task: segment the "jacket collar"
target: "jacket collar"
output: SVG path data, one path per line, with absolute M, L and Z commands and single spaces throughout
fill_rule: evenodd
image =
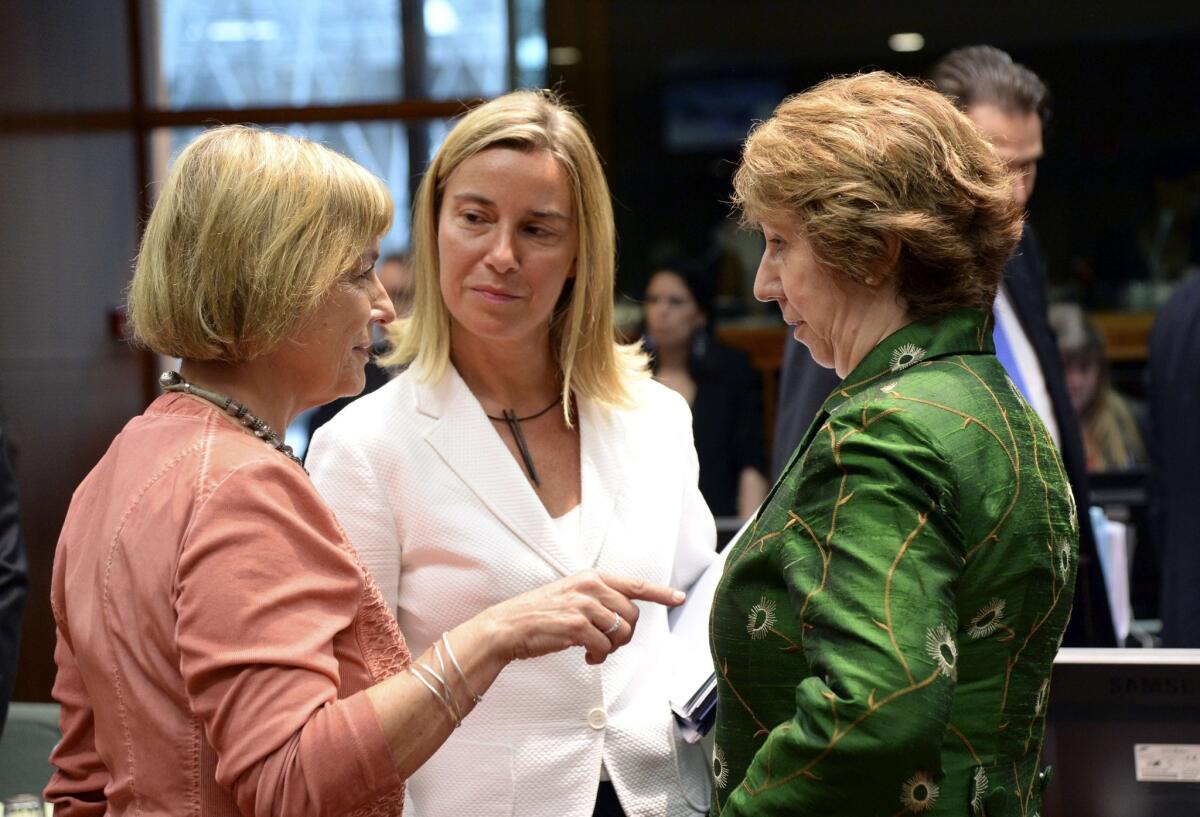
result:
M 822 414 L 832 414 L 846 401 L 871 386 L 889 377 L 899 377 L 907 370 L 933 360 L 960 355 L 995 354 L 992 332 L 992 316 L 974 308 L 959 308 L 939 318 L 911 323 L 890 335 L 870 351 L 857 366 L 830 395 L 822 406 Z
M 965 354 L 994 354 L 991 314 L 972 308 L 959 308 L 937 319 L 911 323 L 892 334 L 871 350 L 858 365 L 827 398 L 788 461 L 783 473 L 787 475 L 806 451 L 828 417 L 853 397 L 875 384 L 885 384 L 888 378 L 898 378 L 906 371 L 936 359 Z M 769 502 L 781 480 L 772 489 L 763 505 Z
M 415 389 L 418 412 L 434 420 L 423 437 L 448 466 L 468 486 L 487 510 L 515 536 L 563 576 L 596 564 L 623 484 L 619 418 L 587 398 L 577 400 L 580 435 L 581 507 L 580 542 L 565 543 L 517 460 L 512 456 L 496 428 L 452 364 L 447 364 L 447 370 L 436 382 L 418 382 Z

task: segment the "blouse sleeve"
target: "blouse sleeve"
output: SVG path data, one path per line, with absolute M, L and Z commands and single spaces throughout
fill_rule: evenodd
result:
M 342 813 L 400 784 L 385 737 L 365 691 L 339 699 L 339 662 L 334 648 L 335 636 L 352 626 L 361 603 L 364 578 L 345 547 L 338 526 L 300 470 L 288 464 L 262 461 L 245 465 L 224 479 L 198 510 L 185 538 L 176 583 L 177 640 L 186 690 L 217 757 L 216 780 L 232 791 L 242 813 L 299 815 Z
M 62 737 L 51 754 L 50 762 L 56 768 L 44 794 L 44 799 L 55 804 L 55 814 L 61 817 L 99 817 L 107 812 L 105 789 L 110 780 L 109 773 L 100 758 L 95 745 L 94 714 L 69 640 L 60 623 L 54 657 L 58 668 L 53 690 L 54 699 L 60 704 L 60 725 Z M 55 603 L 55 617 L 59 620 L 58 607 Z
M 947 730 L 955 694 L 958 619 L 953 597 L 962 562 L 961 538 L 951 510 L 955 505 L 953 474 L 934 443 L 895 414 L 883 410 L 879 415 L 837 419 L 823 427 L 808 453 L 792 493 L 791 524 L 776 540 L 771 557 L 785 584 L 803 634 L 803 649 L 811 671 L 795 688 L 795 715 L 786 722 L 766 725 L 770 732 L 753 758 L 742 783 L 729 792 L 723 817 L 817 814 L 891 814 L 919 810 L 940 772 L 940 749 Z
M 376 479 L 374 467 L 363 451 L 361 439 L 341 432 L 341 425 L 336 421 L 324 426 L 314 435 L 306 460 L 314 485 L 336 515 L 348 538 L 377 584 L 394 615 L 398 605 L 401 568 L 401 539 L 391 502 Z

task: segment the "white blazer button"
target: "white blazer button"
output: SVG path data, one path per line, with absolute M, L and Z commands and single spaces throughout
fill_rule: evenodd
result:
M 588 712 L 587 721 L 590 727 L 596 730 L 601 730 L 605 728 L 607 724 L 607 712 L 602 708 L 597 707 Z

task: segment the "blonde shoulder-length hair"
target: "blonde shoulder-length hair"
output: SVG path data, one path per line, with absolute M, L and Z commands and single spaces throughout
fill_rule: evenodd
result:
M 384 182 L 346 157 L 306 139 L 242 126 L 224 126 L 204 131 L 181 152 L 170 171 L 145 230 L 126 299 L 134 340 L 160 354 L 194 360 L 244 361 L 261 355 L 285 338 L 321 302 L 334 282 L 356 267 L 365 246 L 388 230 L 394 210 Z
M 522 90 L 503 95 L 466 113 L 449 133 L 421 181 L 413 205 L 412 254 L 416 294 L 412 315 L 394 323 L 390 331 L 393 348 L 381 361 L 385 365 L 411 364 L 423 381 L 440 379 L 450 359 L 450 315 L 441 295 L 438 250 L 438 219 L 445 187 L 451 174 L 466 160 L 486 149 L 548 150 L 564 168 L 569 179 L 578 241 L 575 276 L 567 282 L 551 317 L 550 338 L 562 379 L 564 411 L 569 415 L 570 391 L 614 408 L 634 405 L 632 385 L 648 373 L 648 359 L 639 345 L 620 345 L 614 338 L 613 309 L 615 267 L 615 229 L 609 190 L 597 153 L 581 121 L 550 91 Z

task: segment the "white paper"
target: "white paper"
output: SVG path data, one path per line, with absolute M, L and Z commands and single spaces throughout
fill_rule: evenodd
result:
M 1125 523 L 1108 519 L 1101 508 L 1094 506 L 1090 510 L 1090 520 L 1092 524 L 1105 583 L 1110 610 L 1118 645 L 1124 645 L 1133 617 L 1129 585 L 1129 528 Z
M 689 590 L 686 603 L 668 613 L 671 632 L 669 647 L 673 669 L 668 698 L 673 706 L 682 707 L 713 673 L 713 664 L 709 643 L 709 618 L 714 595 L 724 569 L 725 560 L 750 524 L 748 520 Z

